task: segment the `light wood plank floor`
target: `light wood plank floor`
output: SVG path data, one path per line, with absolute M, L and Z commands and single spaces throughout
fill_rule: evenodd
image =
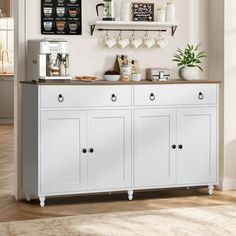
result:
M 213 196 L 208 196 L 206 189 L 192 189 L 188 190 L 184 189 L 173 190 L 165 190 L 150 192 L 143 192 L 135 193 L 133 202 L 128 201 L 126 193 L 107 195 L 97 195 L 83 196 L 49 199 L 46 200 L 46 208 L 39 208 L 38 200 L 34 200 L 29 203 L 25 201 L 16 202 L 12 195 L 13 159 L 13 126 L 0 125 L 0 222 L 24 220 L 77 215 L 82 214 L 105 213 L 131 211 L 154 210 L 161 209 L 185 207 L 198 207 L 224 205 L 236 204 L 236 191 L 224 192 L 216 191 Z

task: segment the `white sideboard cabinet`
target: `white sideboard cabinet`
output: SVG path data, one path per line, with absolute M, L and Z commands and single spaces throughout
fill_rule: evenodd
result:
M 39 83 L 34 84 L 28 83 L 23 83 L 23 188 L 27 200 L 37 196 L 40 200 L 40 206 L 44 206 L 46 197 L 119 191 L 127 191 L 129 200 L 133 200 L 133 191 L 138 190 L 153 189 L 175 187 L 208 186 L 209 194 L 213 194 L 213 186 L 218 184 L 218 112 L 219 84 L 210 82 L 186 83 L 176 84 L 160 84 L 154 83 L 115 85 L 104 84 L 91 85 L 80 83 L 71 85 Z

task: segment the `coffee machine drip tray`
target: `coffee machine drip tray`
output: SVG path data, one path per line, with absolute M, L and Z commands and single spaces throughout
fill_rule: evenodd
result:
M 45 80 L 49 81 L 52 80 L 50 81 L 61 80 L 70 80 L 73 78 L 70 76 L 43 76 L 45 77 L 41 77 L 40 76 L 39 81 L 47 81 Z

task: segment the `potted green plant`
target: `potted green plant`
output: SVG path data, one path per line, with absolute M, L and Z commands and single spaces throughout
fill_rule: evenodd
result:
M 191 45 L 188 44 L 186 48 L 183 50 L 179 49 L 178 47 L 177 52 L 173 57 L 174 57 L 172 61 L 177 62 L 177 66 L 181 69 L 179 69 L 179 74 L 180 78 L 186 80 L 190 80 L 199 79 L 199 70 L 203 72 L 202 66 L 201 68 L 202 59 L 208 56 L 206 54 L 205 52 L 200 50 L 201 44 L 199 44 L 195 47 Z

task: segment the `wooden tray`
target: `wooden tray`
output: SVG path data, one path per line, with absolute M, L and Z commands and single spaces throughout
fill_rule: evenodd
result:
M 97 78 L 92 76 L 76 76 L 75 79 L 86 82 L 89 82 L 96 81 Z

